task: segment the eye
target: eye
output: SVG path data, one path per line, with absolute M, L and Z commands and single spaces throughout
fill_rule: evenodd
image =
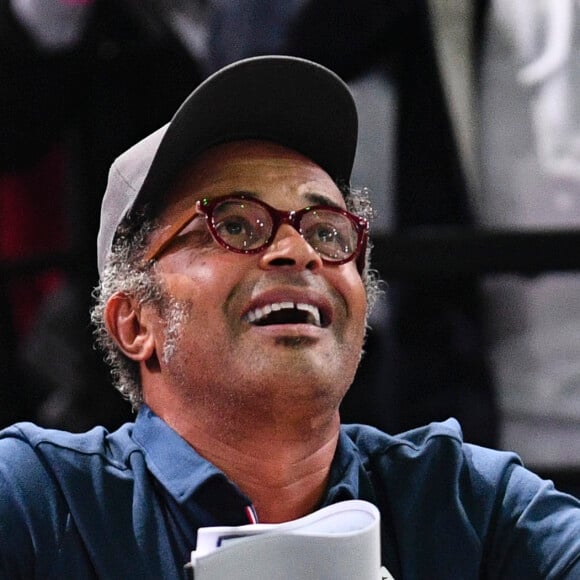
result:
M 302 233 L 305 239 L 322 255 L 330 259 L 340 260 L 351 254 L 356 247 L 356 234 L 349 220 L 339 213 L 322 211 L 313 211 L 305 216 L 302 225 Z
M 272 228 L 271 219 L 262 206 L 251 202 L 226 202 L 217 207 L 213 215 L 213 228 L 216 235 L 227 245 L 240 250 L 251 250 L 259 247 L 264 244 L 271 232 Z
M 241 216 L 234 215 L 230 215 L 221 219 L 219 222 L 215 223 L 215 228 L 217 232 L 222 238 L 227 239 L 238 237 L 242 237 L 251 238 L 254 230 L 253 225 L 248 220 Z
M 333 243 L 339 243 L 341 238 L 340 232 L 331 224 L 322 223 L 318 224 L 314 230 L 313 234 L 320 242 L 332 244 Z

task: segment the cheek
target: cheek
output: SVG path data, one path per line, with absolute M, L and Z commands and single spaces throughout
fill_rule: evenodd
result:
M 348 313 L 347 326 L 347 333 L 349 338 L 345 339 L 352 344 L 354 352 L 362 349 L 366 332 L 367 312 L 367 307 L 366 292 L 363 284 L 357 274 L 358 281 L 356 281 L 348 287 L 345 294 L 347 302 Z
M 362 317 L 366 318 L 367 309 L 368 305 L 367 301 L 366 290 L 362 281 L 357 274 L 357 280 L 354 288 L 353 289 L 353 309 L 357 311 Z
M 345 265 L 345 270 L 335 282 L 335 286 L 340 293 L 345 299 L 349 313 L 349 317 L 364 324 L 366 317 L 367 306 L 366 291 L 362 280 L 353 264 L 350 263 Z
M 163 276 L 168 294 L 178 300 L 189 300 L 203 308 L 213 304 L 219 304 L 223 293 L 226 293 L 234 277 L 235 270 L 230 263 L 216 263 L 215 257 L 207 257 L 199 256 L 192 260 L 185 252 L 179 255 L 172 256 L 171 263 L 158 271 L 164 275 Z
M 180 304 L 188 314 L 181 319 L 181 323 L 172 330 L 165 338 L 169 340 L 169 346 L 180 353 L 180 357 L 185 358 L 215 349 L 216 343 L 223 342 L 227 331 L 223 315 L 223 305 L 226 298 L 227 285 L 221 278 L 217 280 L 210 268 L 196 268 L 195 276 L 184 274 L 172 274 L 164 276 L 167 292 L 175 302 L 173 307 L 179 309 Z
M 167 266 L 162 276 L 168 295 L 178 301 L 186 301 L 190 306 L 190 321 L 195 328 L 204 329 L 203 333 L 209 333 L 211 329 L 218 331 L 227 314 L 228 310 L 231 306 L 232 296 L 236 294 L 236 290 L 244 273 L 234 261 L 215 256 L 207 257 L 200 256 L 194 260 L 189 260 L 183 256 L 179 263 L 172 262 L 170 272 Z

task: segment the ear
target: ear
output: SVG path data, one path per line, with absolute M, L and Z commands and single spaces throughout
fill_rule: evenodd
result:
M 140 305 L 136 299 L 121 292 L 117 292 L 109 299 L 105 308 L 104 319 L 108 332 L 126 356 L 136 361 L 147 361 L 155 352 L 155 344 L 153 328 L 151 322 L 142 310 Z

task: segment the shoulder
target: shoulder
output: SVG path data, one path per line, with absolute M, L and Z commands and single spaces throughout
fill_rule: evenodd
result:
M 0 431 L 0 576 L 13 577 L 32 577 L 37 574 L 48 578 L 51 558 L 49 554 L 57 554 L 66 526 L 69 512 L 55 473 L 55 467 L 60 465 L 55 452 L 59 447 L 66 449 L 70 447 L 66 434 L 42 429 L 30 423 L 20 423 Z M 39 551 L 47 556 L 38 558 L 38 570 L 34 573 L 34 564 Z
M 434 423 L 396 435 L 389 435 L 371 427 L 360 425 L 343 425 L 343 432 L 353 443 L 363 462 L 367 463 L 377 475 L 391 478 L 396 474 L 398 480 L 410 478 L 414 483 L 413 487 L 420 486 L 428 481 L 431 488 L 437 485 L 437 481 L 456 482 L 455 489 L 459 492 L 466 490 L 474 494 L 496 494 L 512 477 L 536 487 L 540 480 L 531 472 L 523 468 L 520 458 L 514 453 L 481 447 L 464 442 L 460 425 L 454 418 L 446 421 Z
M 98 427 L 85 433 L 77 434 L 42 428 L 30 423 L 19 423 L 0 431 L 0 485 L 4 490 L 3 503 L 7 502 L 11 496 L 13 501 L 18 501 L 17 496 L 22 496 L 26 509 L 33 509 L 35 504 L 41 505 L 46 504 L 50 496 L 57 498 L 66 495 L 67 489 L 80 487 L 83 480 L 101 478 L 104 470 L 110 473 L 127 471 L 130 467 L 130 455 L 137 448 L 131 439 L 131 425 L 127 424 L 114 433 L 108 433 L 104 428 Z
M 580 566 L 580 502 L 572 496 L 558 492 L 550 481 L 543 480 L 524 466 L 516 454 L 472 445 L 464 442 L 459 424 L 453 419 L 392 436 L 365 426 L 344 426 L 343 432 L 352 442 L 366 469 L 372 473 L 377 492 L 397 520 L 421 522 L 425 529 L 437 529 L 439 534 L 459 529 L 464 537 L 472 536 L 475 542 L 486 549 L 489 577 L 502 576 L 501 570 L 510 572 L 505 577 L 576 577 L 565 575 Z
M 441 423 L 435 423 L 397 435 L 389 435 L 368 427 L 360 426 L 346 426 L 345 433 L 351 440 L 362 462 L 373 475 L 376 483 L 388 497 L 397 497 L 400 502 L 412 504 L 421 498 L 430 505 L 453 505 L 469 514 L 478 521 L 476 528 L 485 528 L 497 514 L 499 508 L 504 515 L 510 509 L 513 514 L 522 513 L 533 495 L 541 490 L 544 482 L 532 472 L 524 468 L 520 459 L 516 454 L 464 443 L 460 425 L 456 420 L 451 419 Z
M 26 567 L 37 561 L 38 576 L 48 575 L 48 568 L 58 552 L 67 527 L 71 525 L 71 513 L 76 517 L 84 510 L 93 510 L 93 518 L 98 507 L 95 502 L 87 502 L 87 497 L 95 499 L 97 491 L 107 502 L 107 489 L 118 488 L 109 484 L 111 478 L 120 479 L 130 483 L 130 456 L 135 447 L 130 438 L 131 428 L 129 424 L 110 434 L 104 428 L 96 428 L 86 433 L 78 434 L 40 428 L 30 423 L 19 423 L 0 431 L 0 577 L 3 570 L 21 570 L 20 577 L 32 577 L 32 572 Z
M 0 431 L 0 464 L 8 457 L 17 464 L 34 456 L 38 458 L 58 456 L 62 458 L 68 456 L 73 457 L 94 456 L 99 458 L 103 461 L 121 466 L 127 461 L 127 455 L 136 449 L 131 439 L 132 424 L 125 424 L 112 434 L 102 427 L 96 427 L 89 431 L 82 433 L 74 433 L 63 431 L 43 428 L 31 423 L 18 423 Z
M 448 419 L 447 421 L 434 423 L 395 435 L 388 434 L 370 426 L 355 424 L 342 426 L 342 434 L 352 441 L 360 454 L 371 459 L 388 459 L 394 462 L 401 460 L 414 460 L 419 461 L 437 454 L 446 453 L 463 453 L 464 442 L 460 424 L 454 419 Z

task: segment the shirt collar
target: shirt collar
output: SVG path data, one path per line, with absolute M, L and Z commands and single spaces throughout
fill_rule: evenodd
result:
M 146 463 L 150 471 L 156 478 L 178 502 L 184 502 L 210 479 L 215 478 L 227 479 L 224 473 L 196 452 L 194 448 L 146 405 L 142 405 L 137 416 L 133 433 L 134 441 L 143 449 Z
M 336 451 L 331 467 L 327 492 L 320 507 L 351 499 L 363 499 L 369 501 L 374 501 L 374 494 L 369 472 L 364 457 L 353 440 L 348 435 L 343 426 L 340 433 Z

